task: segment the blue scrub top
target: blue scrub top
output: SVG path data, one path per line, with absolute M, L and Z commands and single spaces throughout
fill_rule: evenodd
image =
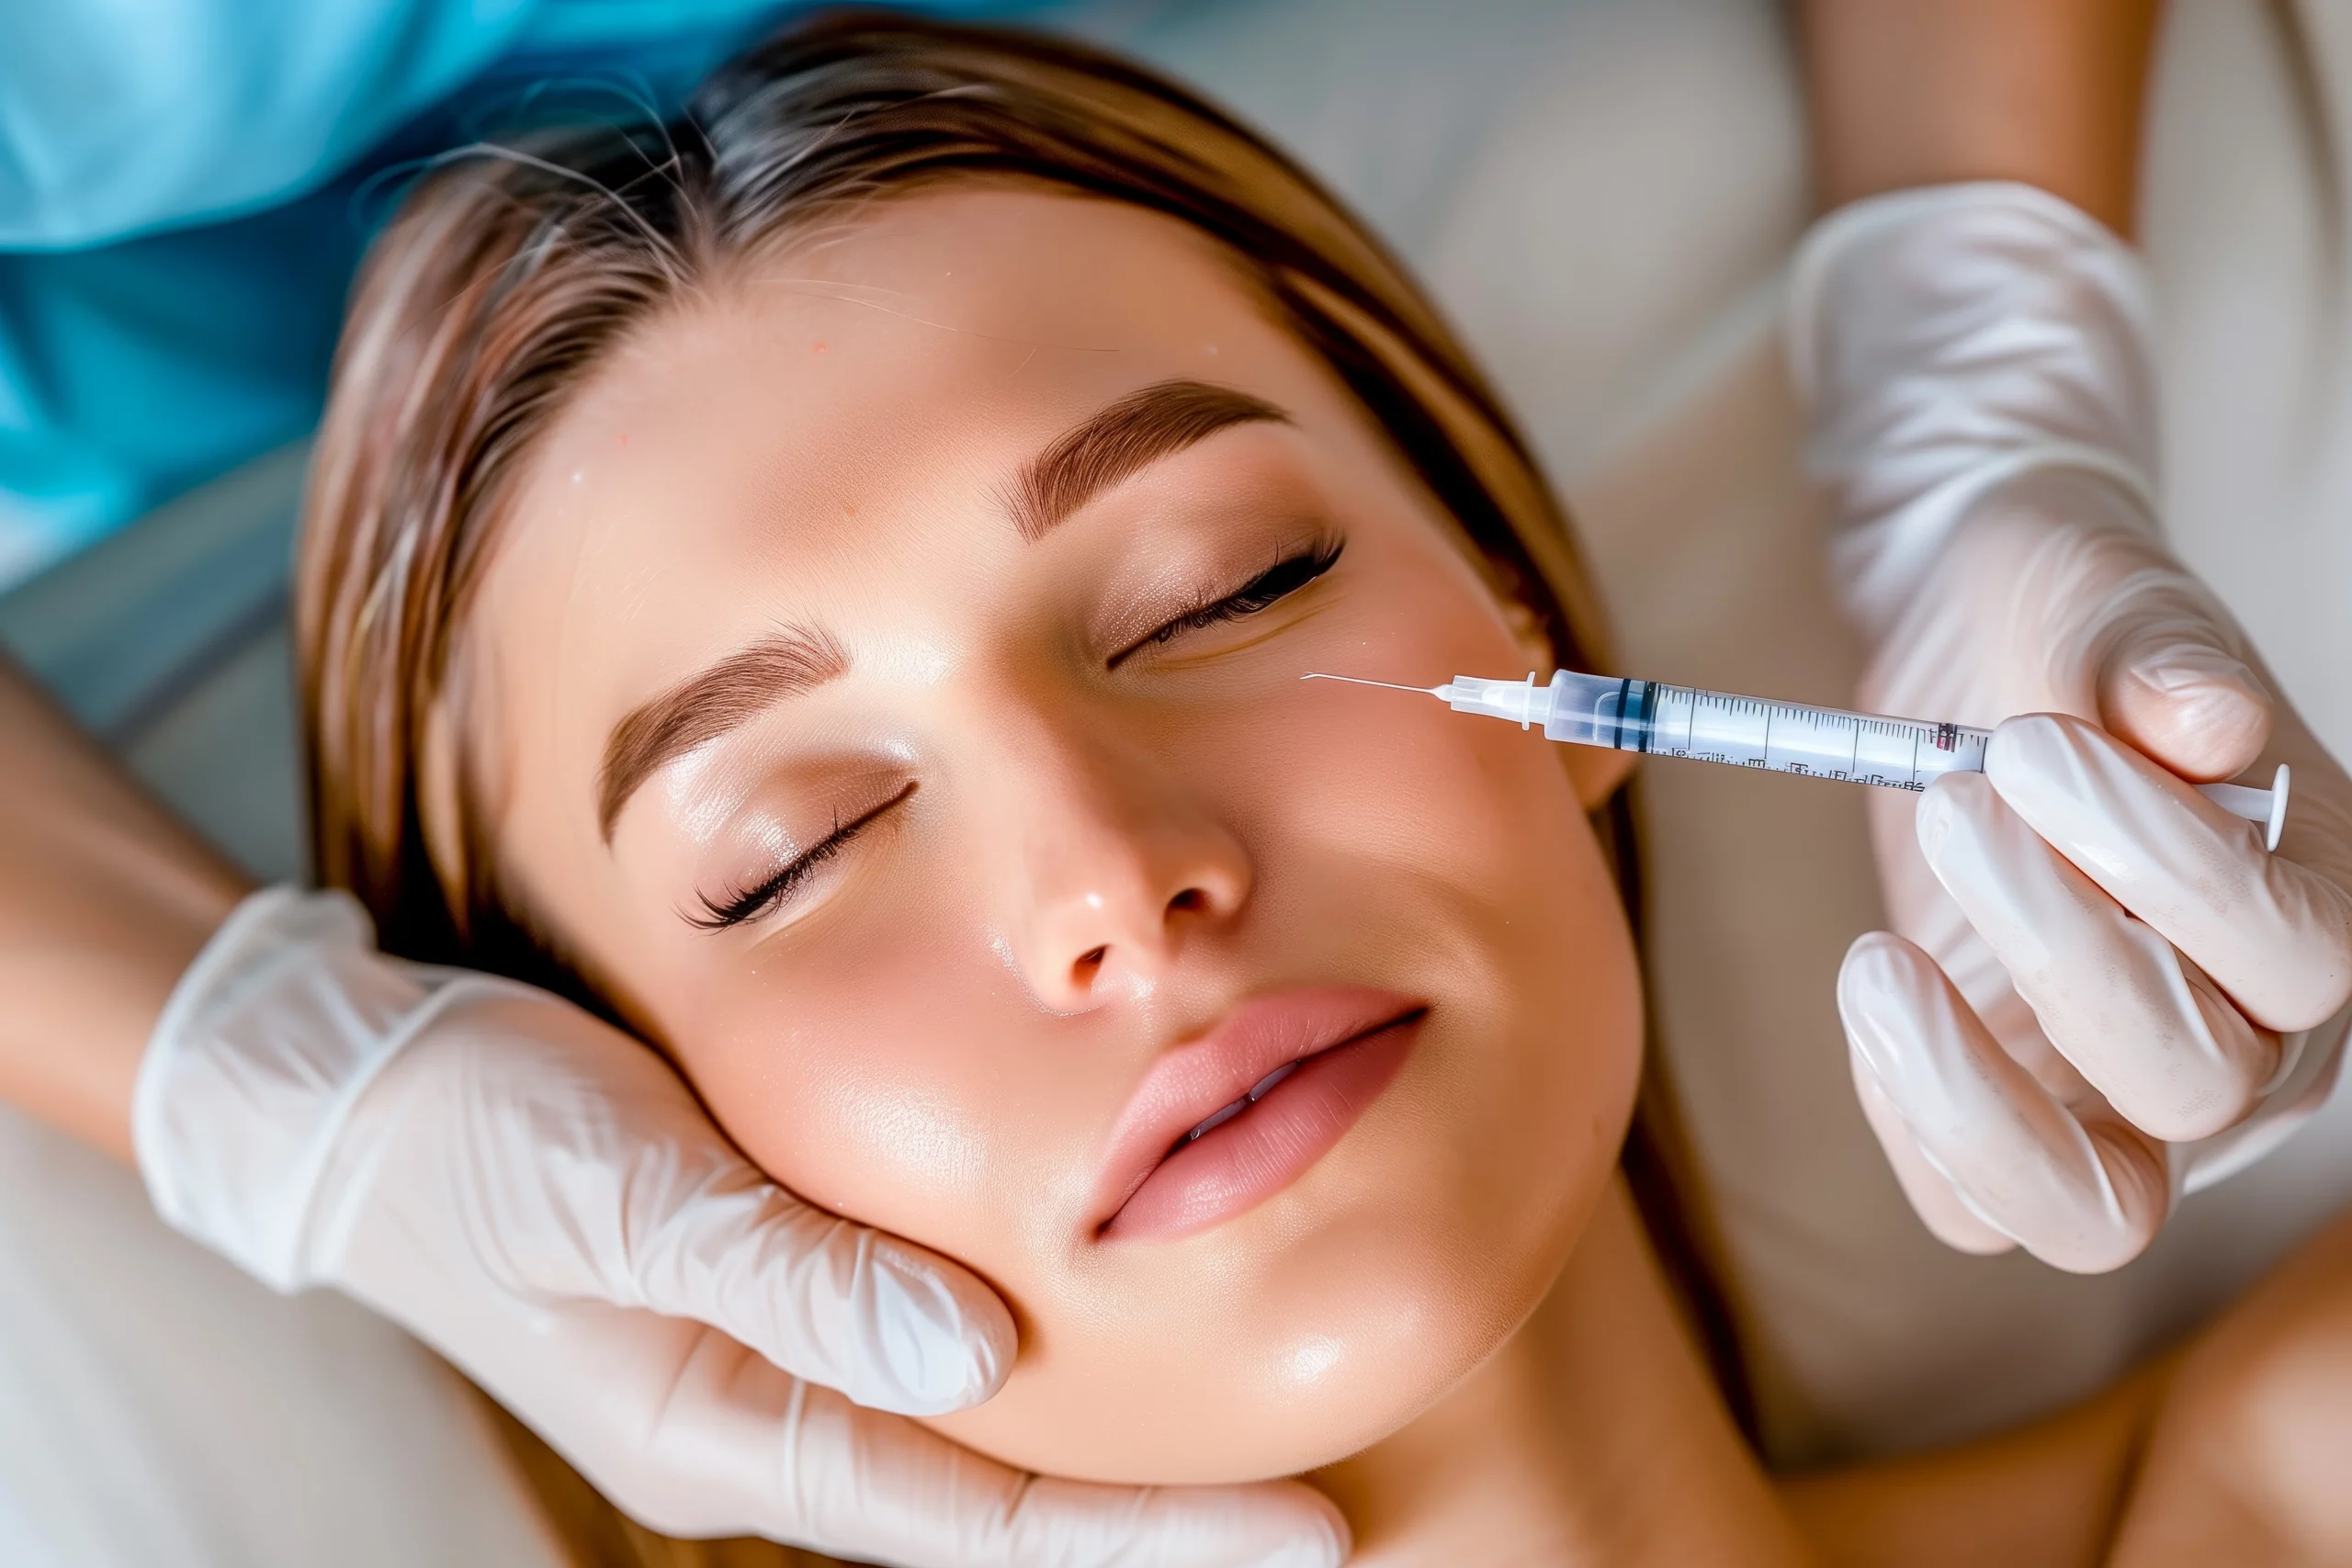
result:
M 346 288 L 371 229 L 391 204 L 384 172 L 482 134 L 555 82 L 573 103 L 582 95 L 673 108 L 702 73 L 806 0 L 118 0 L 114 3 L 0 5 L 0 588 L 31 574 L 180 491 L 307 432 L 317 420 Z M 932 0 L 925 9 L 1001 15 L 1030 7 L 984 0 Z

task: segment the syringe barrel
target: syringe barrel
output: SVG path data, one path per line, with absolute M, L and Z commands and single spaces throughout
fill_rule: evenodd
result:
M 1699 760 L 1919 792 L 1946 773 L 1983 773 L 1991 731 L 1969 727 L 1804 705 L 1637 680 L 1559 671 L 1543 686 L 1533 671 L 1521 682 L 1459 675 L 1442 688 L 1421 688 L 1460 712 L 1487 715 L 1528 727 L 1541 724 L 1547 738 L 1558 741 Z M 2269 848 L 2278 848 L 2289 805 L 2290 774 L 2281 764 L 2268 790 L 2231 784 L 2201 784 L 2195 787 L 2225 811 L 2264 825 Z
M 1544 732 L 1553 739 L 1920 791 L 1942 773 L 1982 771 L 1988 731 L 1951 724 L 1911 720 L 1777 702 L 1664 683 L 1560 671 L 1551 681 Z

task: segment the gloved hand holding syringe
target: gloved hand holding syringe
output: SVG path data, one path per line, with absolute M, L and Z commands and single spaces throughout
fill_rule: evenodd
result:
M 1302 676 L 1434 695 L 1457 712 L 1481 714 L 1542 728 L 1553 740 L 1697 760 L 1919 792 L 1946 773 L 1982 773 L 1992 732 L 1958 724 L 1870 715 L 1645 681 L 1560 670 L 1543 686 L 1532 671 L 1523 682 L 1458 676 L 1443 686 L 1426 688 L 1317 671 Z M 2278 849 L 2290 800 L 2290 771 L 2280 763 L 2268 788 L 2210 783 L 2194 787 L 2225 811 L 2264 826 L 2267 849 Z

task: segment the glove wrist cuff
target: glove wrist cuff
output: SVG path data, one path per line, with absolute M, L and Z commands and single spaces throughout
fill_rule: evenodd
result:
M 138 1168 L 158 1213 L 168 1223 L 282 1292 L 314 1282 L 305 1244 L 313 1198 L 340 1131 L 368 1088 L 431 1012 L 438 971 L 386 958 L 375 950 L 369 918 L 350 895 L 279 886 L 253 894 L 225 921 L 175 987 L 143 1055 L 134 1086 L 131 1129 Z
M 2149 286 L 2140 258 L 2106 227 L 2058 197 L 2026 185 L 1987 181 L 1901 191 L 1852 203 L 1818 221 L 1794 260 L 1786 318 L 1790 373 L 1809 414 L 1808 466 L 1831 490 L 1838 532 L 1836 558 L 1843 599 L 1871 636 L 1883 634 L 1957 529 L 1989 493 L 2025 474 L 2053 468 L 2086 472 L 2114 484 L 2142 513 L 2153 516 L 2158 435 Z

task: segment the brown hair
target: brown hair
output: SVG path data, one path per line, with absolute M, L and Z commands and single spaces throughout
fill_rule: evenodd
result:
M 1529 609 L 1566 665 L 1604 668 L 1599 608 L 1549 490 L 1491 389 L 1405 269 L 1321 186 L 1265 141 L 1183 90 L 1125 62 L 1066 40 L 851 12 L 793 27 L 719 69 L 667 127 L 594 127 L 451 162 L 422 179 L 370 255 L 355 296 L 313 462 L 298 579 L 297 614 L 316 874 L 368 905 L 388 951 L 499 968 L 579 991 L 500 899 L 462 773 L 435 788 L 422 776 L 456 637 L 526 455 L 586 375 L 630 331 L 723 267 L 842 206 L 944 180 L 994 178 L 1040 183 L 1170 214 L 1223 244 L 1297 337 L 1338 374 L 1488 563 L 1498 589 Z

